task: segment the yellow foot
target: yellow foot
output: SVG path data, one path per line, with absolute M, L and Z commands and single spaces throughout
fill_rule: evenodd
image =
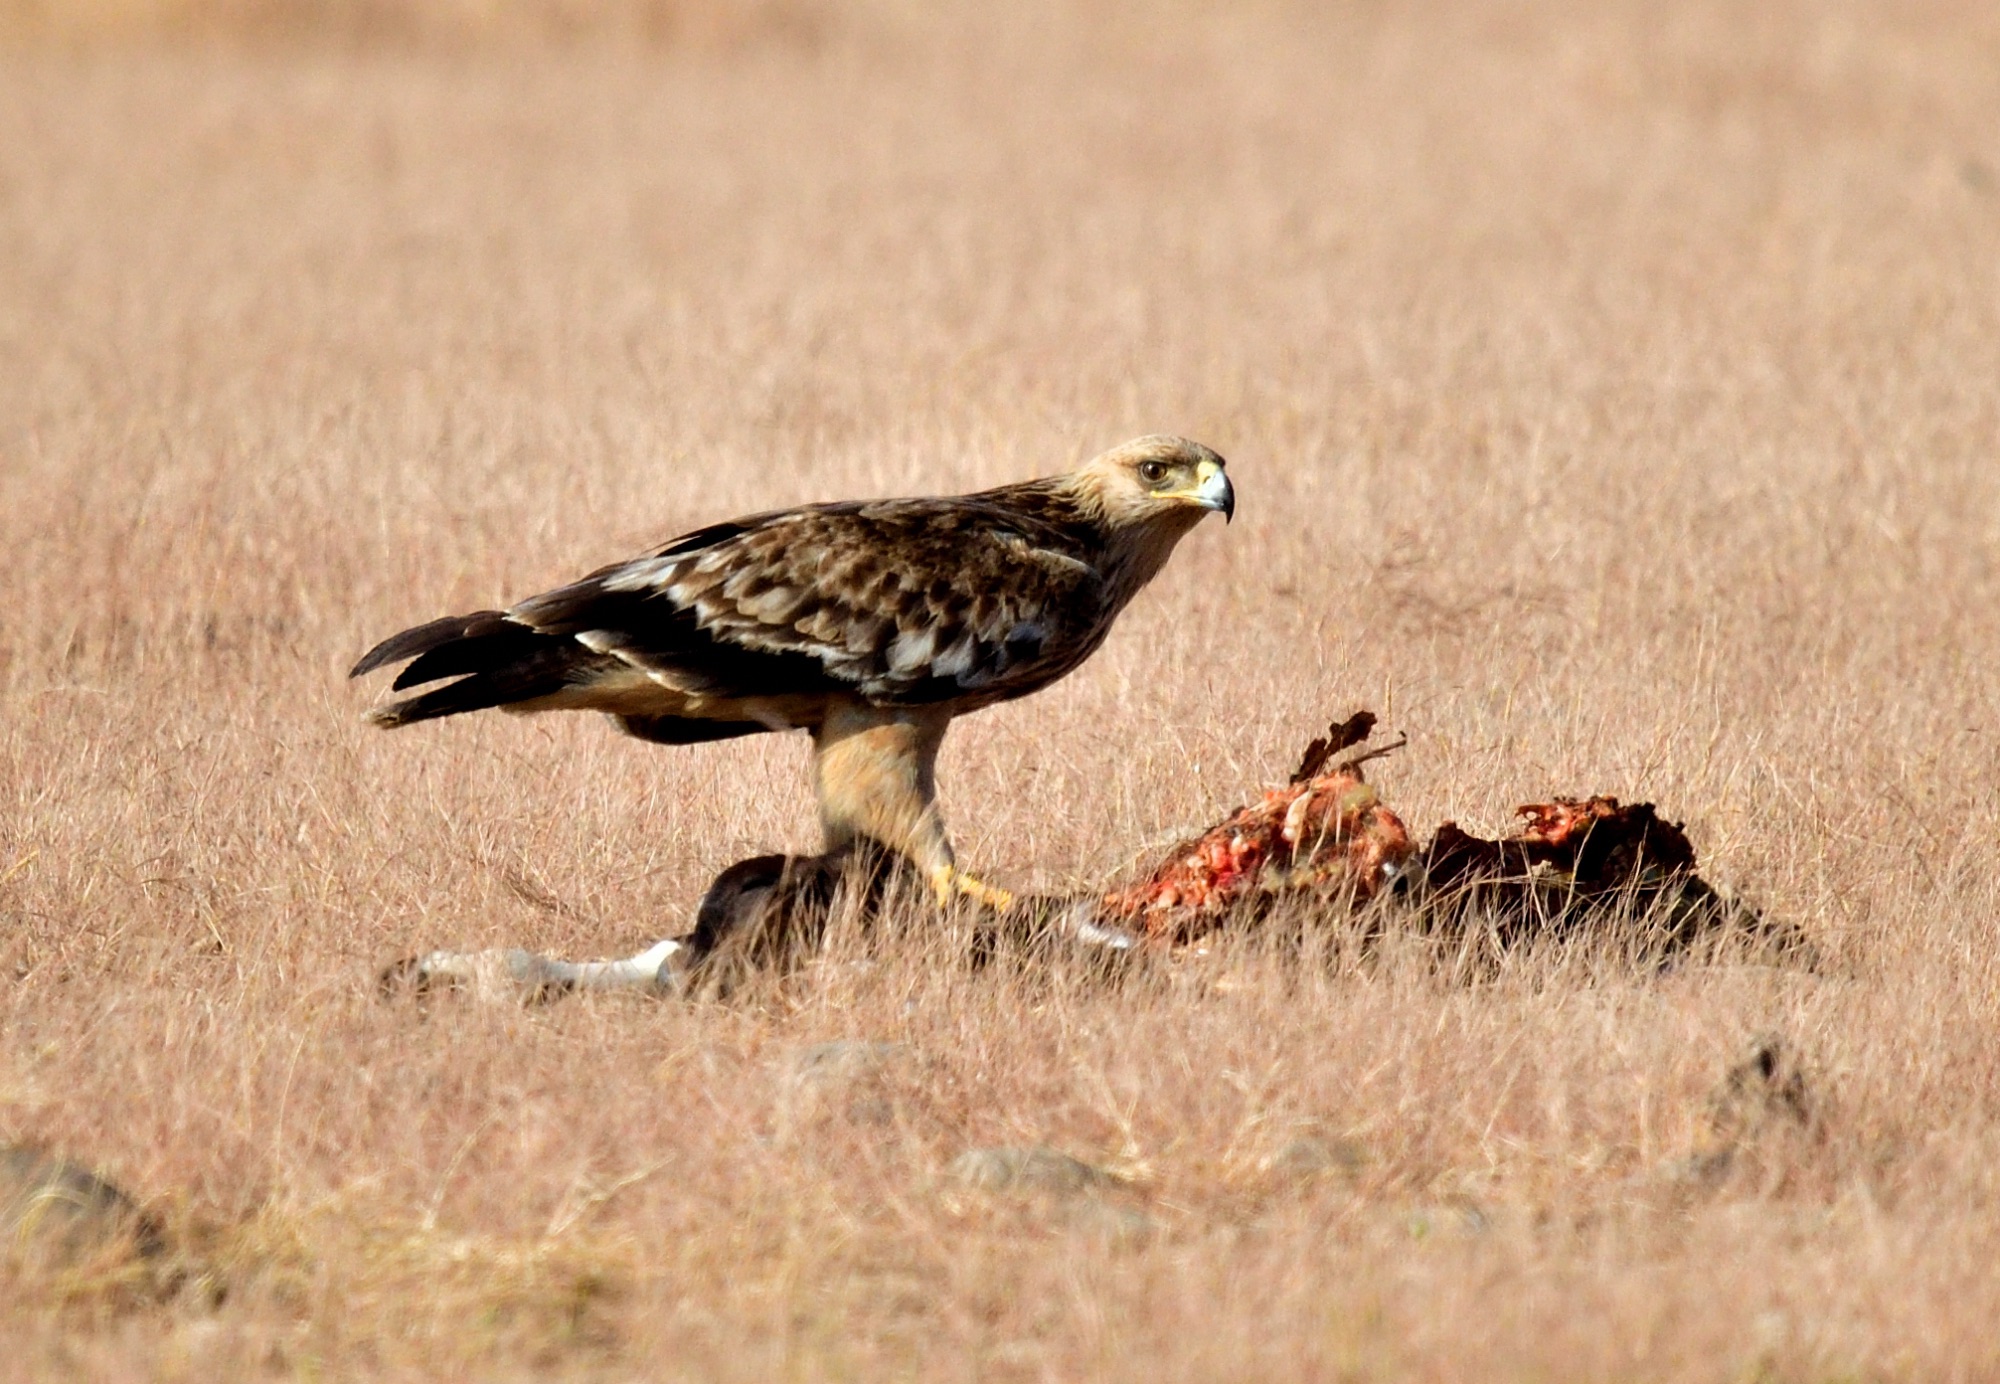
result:
M 940 907 L 948 908 L 957 898 L 969 898 L 982 905 L 996 911 L 1005 911 L 1012 908 L 1015 896 L 1009 891 L 988 885 L 952 866 L 937 866 L 930 871 L 930 883 Z

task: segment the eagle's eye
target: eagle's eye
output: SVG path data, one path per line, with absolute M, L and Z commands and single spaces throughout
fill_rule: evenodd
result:
M 1169 467 L 1166 462 L 1158 460 L 1149 460 L 1139 463 L 1138 472 L 1142 479 L 1149 484 L 1158 484 L 1168 475 Z

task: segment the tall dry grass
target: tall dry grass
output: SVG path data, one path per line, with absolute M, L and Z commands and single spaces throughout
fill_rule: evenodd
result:
M 272 43 L 191 6 L 106 7 L 106 28 L 20 18 L 0 70 L 0 1133 L 90 1158 L 160 1208 L 225 1288 L 140 1306 L 20 1280 L 0 1305 L 7 1375 L 795 1378 L 1988 1378 L 2000 1370 L 1996 696 L 2000 696 L 2000 30 L 1978 5 L 1192 5 L 823 8 L 796 25 L 718 8 L 727 43 L 610 32 L 578 45 L 299 25 Z M 1806 932 L 1828 960 L 1817 972 L 1722 964 L 1642 977 L 1588 956 L 1534 956 L 1467 987 L 1395 947 L 1373 966 L 1301 967 L 1247 944 L 1135 986 L 956 965 L 940 944 L 841 939 L 823 965 L 726 1007 L 583 998 L 540 1011 L 378 1003 L 371 968 L 394 953 L 456 943 L 603 954 L 678 930 L 707 875 L 742 854 L 813 844 L 802 744 L 778 739 L 659 753 L 582 720 L 483 719 L 376 735 L 342 670 L 369 641 L 417 619 L 524 594 L 694 523 L 808 498 L 963 489 L 1062 466 L 1104 444 L 1154 429 L 1188 432 L 1231 458 L 1242 523 L 1202 528 L 1090 666 L 1053 691 L 958 726 L 941 771 L 961 853 L 1003 884 L 1093 879 L 1237 802 L 1334 711 L 1371 704 L 1414 742 L 1375 776 L 1409 820 L 1499 826 L 1511 803 L 1571 790 L 1651 798 L 1688 824 L 1714 876 Z M 1712 1186 L 1659 1177 L 1699 1140 L 1708 1090 L 1754 1032 L 1798 1052 L 1816 1115 Z M 1055 1145 L 1127 1178 L 1101 1205 L 962 1194 L 943 1171 L 967 1147 Z M 795 1054 L 840 1037 L 906 1043 L 883 1102 L 799 1104 Z M 1271 1162 L 1306 1136 L 1343 1151 L 1312 1178 Z

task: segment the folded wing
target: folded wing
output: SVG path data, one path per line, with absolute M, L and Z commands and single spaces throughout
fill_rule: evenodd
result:
M 381 710 L 376 718 L 390 725 L 490 706 L 592 706 L 593 689 L 604 689 L 604 710 L 729 720 L 746 716 L 732 704 L 845 696 L 891 706 L 963 701 L 967 709 L 1030 691 L 1065 673 L 1097 646 L 1112 614 L 1088 528 L 1043 504 L 1008 504 L 1005 491 L 951 500 L 910 500 L 815 506 L 713 526 L 512 607 L 432 622 L 392 637 L 360 660 L 356 675 L 409 658 L 394 686 L 399 690 L 449 678 L 459 680 Z M 634 672 L 661 691 L 658 708 L 640 705 Z

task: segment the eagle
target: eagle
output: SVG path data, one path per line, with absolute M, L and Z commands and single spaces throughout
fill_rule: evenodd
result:
M 385 729 L 492 707 L 516 713 L 582 709 L 607 713 L 631 736 L 672 746 L 799 729 L 810 732 L 819 815 L 828 853 L 873 841 L 921 869 L 942 905 L 961 898 L 1005 910 L 1013 897 L 959 869 L 936 800 L 934 762 L 952 719 L 1044 688 L 1075 669 L 1102 644 L 1118 615 L 1163 566 L 1179 541 L 1212 510 L 1232 518 L 1235 498 L 1221 456 L 1194 441 L 1157 434 L 1122 444 L 1071 472 L 959 496 L 819 503 L 716 523 L 509 607 L 435 619 L 386 638 L 355 663 L 350 678 L 403 662 L 392 689 L 429 689 L 373 709 L 367 719 Z

